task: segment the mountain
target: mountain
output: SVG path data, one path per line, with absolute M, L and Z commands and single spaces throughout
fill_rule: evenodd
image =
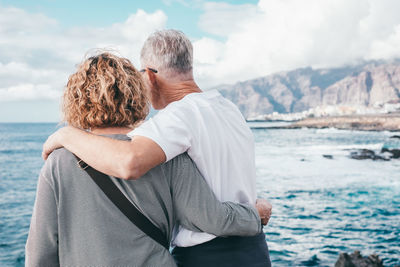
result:
M 319 106 L 338 106 L 336 105 L 371 107 L 389 102 L 400 102 L 400 60 L 394 60 L 390 62 L 372 61 L 354 66 L 348 66 L 339 68 L 321 69 L 303 68 L 285 72 L 281 72 L 255 79 L 237 83 L 233 85 L 224 85 L 216 87 L 220 92 L 238 106 L 246 118 L 274 112 L 285 113 L 301 112 Z

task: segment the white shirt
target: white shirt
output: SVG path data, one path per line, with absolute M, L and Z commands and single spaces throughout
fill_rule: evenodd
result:
M 186 151 L 195 163 L 216 196 L 221 201 L 231 201 L 254 205 L 256 200 L 255 179 L 254 141 L 252 133 L 241 113 L 233 103 L 221 96 L 218 91 L 214 90 L 200 93 L 191 93 L 180 100 L 171 103 L 153 117 L 128 134 L 130 136 L 143 136 L 151 139 L 159 145 L 165 153 L 167 161 Z M 206 233 L 196 233 L 180 227 L 172 241 L 175 246 L 186 247 L 204 243 L 216 237 Z

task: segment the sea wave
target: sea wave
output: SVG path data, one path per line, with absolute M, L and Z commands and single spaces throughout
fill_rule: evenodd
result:
M 365 256 L 376 252 L 384 261 L 385 266 L 400 265 L 400 170 L 400 159 L 382 162 L 368 160 L 360 161 L 348 158 L 349 150 L 362 148 L 378 150 L 393 133 L 385 132 L 357 132 L 328 129 L 319 130 L 313 129 L 253 129 L 256 145 L 257 189 L 259 197 L 268 198 L 273 205 L 273 215 L 268 226 L 264 230 L 269 247 L 273 266 L 333 266 L 340 252 L 349 252 L 360 250 Z M 43 163 L 40 155 L 42 143 L 55 128 L 55 124 L 24 124 L 4 126 L 0 124 L 0 224 L 1 241 L 0 246 L 0 266 L 24 266 L 24 249 L 35 195 L 37 176 Z M 332 159 L 323 157 L 324 154 L 332 155 Z

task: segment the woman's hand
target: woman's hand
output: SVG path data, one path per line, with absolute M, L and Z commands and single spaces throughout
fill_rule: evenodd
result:
M 257 199 L 256 202 L 256 207 L 258 211 L 259 215 L 261 219 L 261 224 L 263 225 L 267 225 L 271 216 L 272 212 L 272 206 L 267 200 L 263 199 Z

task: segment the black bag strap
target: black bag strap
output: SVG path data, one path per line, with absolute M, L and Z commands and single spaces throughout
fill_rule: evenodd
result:
M 124 215 L 135 225 L 143 232 L 168 250 L 169 250 L 169 243 L 167 239 L 161 230 L 156 226 L 135 207 L 125 196 L 112 181 L 109 176 L 96 170 L 88 165 L 77 157 L 78 161 L 78 165 L 89 174 L 89 175 L 105 194 Z

